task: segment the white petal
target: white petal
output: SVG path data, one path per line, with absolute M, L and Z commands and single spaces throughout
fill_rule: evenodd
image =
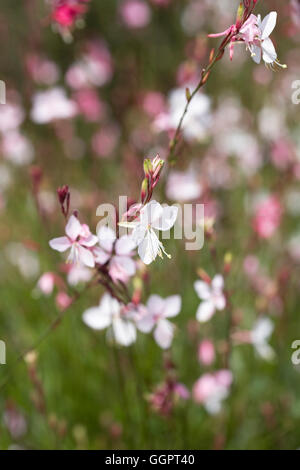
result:
M 135 248 L 136 244 L 132 236 L 128 235 L 124 235 L 116 241 L 115 248 L 117 255 L 127 255 L 132 252 Z
M 82 264 L 92 268 L 95 266 L 95 261 L 92 252 L 85 248 L 79 245 L 78 246 L 79 258 Z
M 116 342 L 124 346 L 128 346 L 136 341 L 136 329 L 133 323 L 130 322 L 126 320 L 119 318 L 115 318 L 112 323 L 113 329 L 114 339 L 115 337 Z
M 80 235 L 81 229 L 81 225 L 78 219 L 78 218 L 73 215 L 71 215 L 65 229 L 65 231 L 68 236 L 71 240 L 76 240 L 76 238 Z
M 203 281 L 199 280 L 194 282 L 194 288 L 196 292 L 200 299 L 205 300 L 211 299 L 210 298 L 212 294 L 211 289 L 209 284 Z
M 261 47 L 256 45 L 253 45 L 251 49 L 251 56 L 255 63 L 259 64 L 261 62 L 261 58 L 262 52 Z
M 178 212 L 178 207 L 174 206 L 165 206 L 167 207 L 163 207 L 163 211 L 161 217 L 160 215 L 159 219 L 153 221 L 152 224 L 153 228 L 164 231 L 169 230 L 173 227 L 177 218 Z
M 215 306 L 213 302 L 208 300 L 203 302 L 199 305 L 199 306 L 197 310 L 196 317 L 199 322 L 204 322 L 208 321 L 212 317 L 215 312 Z
M 226 299 L 224 295 L 223 294 L 219 294 L 221 295 L 214 296 L 213 300 L 214 302 L 214 304 L 217 310 L 223 310 L 225 308 L 226 304 Z
M 213 290 L 218 291 L 222 291 L 224 287 L 224 279 L 222 275 L 218 274 L 212 279 L 212 283 L 211 283 Z
M 154 232 L 155 231 L 150 231 L 148 230 L 145 237 L 138 247 L 138 253 L 143 262 L 147 265 L 153 262 L 157 255 L 159 251 L 159 248 L 160 244 L 158 238 Z
M 120 303 L 108 293 L 106 293 L 101 298 L 99 306 L 102 312 L 106 313 L 107 312 L 112 316 L 118 316 L 120 312 Z
M 145 314 L 142 318 L 138 320 L 136 324 L 138 329 L 142 332 L 144 333 L 148 333 L 151 331 L 155 324 L 155 319 L 154 321 L 153 315 L 149 314 Z
M 270 64 L 268 63 L 273 63 L 277 58 L 277 54 L 275 48 L 271 39 L 268 38 L 264 40 L 262 44 L 263 58 L 264 62 Z
M 277 13 L 278 12 L 272 11 L 265 17 L 260 26 L 260 29 L 262 33 L 262 38 L 263 40 L 269 37 L 276 25 L 277 17 Z
M 101 226 L 97 233 L 98 238 L 100 246 L 106 251 L 111 253 L 113 249 L 113 245 L 116 239 L 116 235 L 115 233 L 110 227 L 106 226 Z
M 172 323 L 167 320 L 161 319 L 158 323 L 158 324 L 154 331 L 154 336 L 155 340 L 159 346 L 163 349 L 166 349 L 170 347 L 173 339 L 175 327 Z
M 98 237 L 94 236 L 96 235 L 91 234 L 89 237 L 81 239 L 80 242 L 83 245 L 89 247 L 91 247 L 97 244 L 95 243 L 98 243 Z
M 258 344 L 255 344 L 255 348 L 258 354 L 264 359 L 268 361 L 269 361 L 273 360 L 275 356 L 275 352 L 271 346 L 267 343 L 262 343 Z
M 109 273 L 111 277 L 115 280 L 120 280 L 126 282 L 127 278 L 134 275 L 136 271 L 136 267 L 135 263 L 130 257 L 122 256 L 114 256 L 111 261 L 109 265 Z
M 133 230 L 131 235 L 134 243 L 136 246 L 140 244 L 146 236 L 147 230 L 146 226 L 145 226 L 140 223 L 139 223 Z
M 165 307 L 165 300 L 159 296 L 154 294 L 149 297 L 146 307 L 148 312 L 153 315 L 161 314 L 163 311 Z
M 111 316 L 109 312 L 102 311 L 99 307 L 92 307 L 86 310 L 83 314 L 83 320 L 86 325 L 93 329 L 97 330 L 101 330 L 107 327 L 111 324 Z
M 49 244 L 51 248 L 57 251 L 62 252 L 66 251 L 67 249 L 71 247 L 71 243 L 69 239 L 66 237 L 58 237 L 60 238 L 55 238 L 49 241 Z
M 179 295 L 175 295 L 166 298 L 165 301 L 164 313 L 164 317 L 169 318 L 174 317 L 179 314 L 179 313 L 181 309 L 181 298 Z
M 152 201 L 145 205 L 145 206 L 141 212 L 141 224 L 145 227 L 152 223 L 160 218 L 163 212 L 163 209 L 161 205 L 157 201 L 153 200 Z

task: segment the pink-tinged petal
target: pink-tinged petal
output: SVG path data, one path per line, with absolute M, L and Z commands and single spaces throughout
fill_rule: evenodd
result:
M 119 318 L 114 318 L 112 324 L 114 337 L 117 343 L 123 346 L 128 346 L 135 342 L 136 340 L 136 329 L 134 325 L 134 324 L 129 321 Z
M 49 244 L 51 248 L 57 251 L 62 252 L 63 252 L 70 248 L 72 244 L 68 238 L 64 236 L 64 237 L 55 238 L 49 241 Z
M 110 227 L 106 226 L 101 226 L 97 233 L 97 234 L 100 246 L 106 251 L 111 253 L 112 252 L 114 243 L 116 239 L 116 235 L 115 233 Z
M 262 45 L 263 59 L 265 63 L 270 64 L 277 60 L 277 54 L 275 48 L 271 39 L 269 38 L 268 38 L 263 41 Z
M 83 314 L 83 320 L 86 325 L 93 329 L 97 330 L 101 330 L 107 328 L 111 323 L 111 316 L 109 312 L 110 311 L 102 311 L 99 306 L 97 307 L 92 307 L 86 310 Z
M 218 291 L 222 291 L 224 287 L 224 279 L 222 275 L 218 274 L 212 279 L 212 283 L 211 283 L 213 290 Z
M 218 383 L 223 386 L 227 388 L 231 386 L 233 380 L 233 376 L 231 371 L 226 369 L 221 369 L 215 373 L 215 377 Z
M 158 322 L 157 326 L 154 331 L 154 336 L 155 340 L 159 346 L 163 349 L 168 349 L 171 345 L 173 339 L 175 328 L 175 327 L 172 323 L 167 320 L 162 319 Z
M 93 268 L 95 265 L 95 260 L 92 252 L 85 248 L 79 245 L 78 244 L 79 261 L 83 264 L 89 267 Z
M 179 313 L 181 309 L 181 298 L 178 294 L 173 296 L 168 297 L 165 299 L 164 316 L 165 318 L 169 318 L 174 317 L 179 314 Z
M 173 226 L 174 225 L 177 218 L 178 212 L 178 207 L 174 206 L 165 206 L 167 207 L 163 207 L 162 213 L 160 217 L 159 218 L 154 220 L 152 223 L 153 228 L 163 231 L 170 230 Z
M 146 307 L 148 312 L 153 315 L 157 315 L 162 314 L 165 308 L 165 300 L 159 296 L 157 295 L 151 295 L 148 300 Z
M 118 280 L 126 283 L 130 277 L 134 275 L 136 271 L 136 267 L 135 263 L 131 258 L 124 256 L 114 256 L 109 264 L 109 273 L 114 282 L 118 281 Z
M 95 259 L 95 262 L 101 265 L 105 264 L 111 257 L 111 253 L 107 253 L 107 252 L 98 247 L 95 247 L 93 250 L 94 255 Z
M 214 304 L 217 310 L 223 310 L 225 308 L 226 304 L 226 299 L 224 295 L 222 294 L 219 295 L 214 297 Z
M 197 310 L 196 317 L 199 322 L 206 322 L 211 319 L 215 312 L 215 306 L 213 302 L 208 300 L 203 302 L 199 305 L 199 306 Z
M 158 238 L 154 232 L 155 231 L 147 231 L 146 235 L 143 241 L 139 244 L 138 249 L 138 253 L 143 262 L 147 265 L 151 264 L 154 261 L 158 254 L 160 248 L 160 244 Z
M 81 230 L 81 225 L 78 219 L 73 215 L 71 215 L 65 229 L 65 231 L 68 237 L 72 240 L 75 241 L 80 234 Z
M 80 238 L 80 239 L 79 243 L 84 246 L 89 247 L 91 247 L 97 244 L 98 242 L 98 237 L 94 235 L 90 234 L 87 238 Z
M 163 208 L 162 207 L 157 201 L 154 200 L 145 205 L 141 212 L 141 224 L 145 227 L 152 223 L 160 218 L 163 212 Z
M 136 248 L 136 244 L 132 236 L 128 235 L 123 235 L 121 238 L 117 239 L 115 246 L 115 251 L 117 255 L 128 255 Z
M 211 295 L 212 295 L 210 286 L 206 282 L 199 280 L 194 282 L 194 288 L 196 292 L 200 299 L 205 300 L 206 300 L 210 299 Z
M 151 331 L 155 324 L 155 321 L 153 315 L 149 314 L 145 314 L 142 318 L 138 320 L 136 324 L 138 329 L 142 332 L 144 333 L 148 333 Z
M 260 29 L 262 33 L 261 39 L 264 40 L 270 36 L 270 35 L 273 31 L 276 25 L 277 17 L 277 12 L 273 11 L 272 11 L 265 17 L 260 26 Z

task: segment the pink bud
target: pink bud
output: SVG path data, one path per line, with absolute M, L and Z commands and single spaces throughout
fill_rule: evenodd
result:
M 213 344 L 210 340 L 206 339 L 199 344 L 198 351 L 198 359 L 201 364 L 208 366 L 210 365 L 214 362 L 215 358 L 215 349 Z

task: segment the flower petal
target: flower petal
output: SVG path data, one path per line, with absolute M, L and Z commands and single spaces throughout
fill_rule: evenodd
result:
M 71 243 L 69 239 L 68 238 L 64 236 L 65 237 L 61 237 L 55 238 L 49 241 L 49 244 L 51 248 L 57 251 L 62 252 L 66 251 L 67 249 L 71 247 Z
M 136 244 L 132 236 L 130 235 L 124 235 L 118 239 L 117 240 L 115 246 L 115 250 L 117 255 L 127 255 L 132 252 L 135 248 Z
M 222 291 L 224 287 L 224 279 L 222 275 L 218 274 L 216 275 L 215 275 L 213 279 L 211 284 L 214 291 Z
M 67 235 L 70 239 L 74 241 L 80 235 L 81 229 L 81 225 L 78 219 L 78 218 L 73 215 L 71 215 L 66 226 L 65 231 Z
M 160 218 L 163 212 L 163 209 L 161 205 L 157 201 L 153 200 L 152 201 L 145 205 L 141 212 L 141 224 L 145 227 L 152 223 Z
M 163 208 L 161 216 L 157 219 L 155 219 L 152 223 L 152 227 L 159 230 L 163 231 L 170 230 L 170 229 L 175 223 L 178 213 L 178 207 L 174 206 L 165 206 Z
M 93 329 L 97 330 L 101 330 L 107 327 L 111 324 L 111 316 L 109 311 L 104 311 L 99 306 L 97 307 L 92 307 L 86 310 L 83 314 L 83 320 L 86 325 Z
M 148 333 L 151 331 L 155 324 L 155 321 L 153 315 L 149 314 L 145 314 L 142 318 L 138 320 L 136 324 L 138 329 L 142 332 L 144 333 Z
M 212 294 L 210 285 L 203 281 L 199 280 L 194 282 L 194 288 L 196 292 L 200 299 L 204 300 L 208 300 L 211 296 Z
M 154 331 L 154 336 L 155 340 L 159 346 L 163 349 L 168 349 L 171 345 L 173 339 L 175 328 L 175 327 L 172 323 L 167 320 L 161 319 L 158 323 L 158 324 Z
M 250 50 L 251 50 L 251 56 L 255 63 L 259 64 L 261 61 L 262 51 L 261 46 L 255 45 L 253 45 Z
M 277 58 L 277 54 L 275 48 L 271 39 L 269 38 L 268 38 L 263 41 L 262 46 L 263 55 L 263 59 L 265 63 L 273 63 Z
M 215 306 L 213 302 L 209 300 L 202 302 L 199 306 L 197 310 L 196 317 L 199 322 L 207 322 L 212 317 L 215 312 Z
M 260 29 L 262 33 L 261 39 L 264 40 L 270 36 L 270 35 L 273 31 L 276 25 L 277 17 L 277 12 L 273 11 L 272 11 L 265 17 L 260 26 Z
M 105 264 L 111 257 L 111 253 L 107 253 L 107 252 L 98 247 L 94 247 L 93 251 L 95 258 L 95 262 L 101 265 Z
M 79 258 L 80 262 L 85 265 L 92 268 L 95 266 L 95 260 L 92 252 L 89 250 L 79 245 L 78 244 L 78 248 Z
M 159 251 L 159 247 L 160 245 L 159 240 L 154 231 L 150 231 L 148 230 L 145 237 L 138 247 L 138 253 L 143 262 L 147 265 L 153 262 L 157 255 Z
M 174 317 L 179 314 L 179 313 L 181 309 L 181 297 L 178 295 L 173 295 L 175 296 L 170 296 L 165 299 L 164 316 L 165 318 L 169 318 Z
M 80 244 L 89 247 L 91 247 L 97 244 L 95 243 L 98 243 L 98 237 L 92 234 L 85 238 L 81 238 L 80 240 Z
M 129 321 L 119 318 L 114 318 L 112 324 L 114 337 L 117 343 L 122 345 L 124 346 L 128 346 L 136 341 L 136 329 L 134 325 L 134 324 Z
M 106 226 L 101 226 L 97 233 L 98 238 L 100 246 L 106 251 L 111 253 L 112 252 L 114 243 L 116 239 L 116 235 L 115 233 L 110 227 Z

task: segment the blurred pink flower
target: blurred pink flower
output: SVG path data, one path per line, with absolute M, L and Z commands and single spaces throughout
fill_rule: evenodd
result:
M 144 2 L 144 0 L 124 0 L 121 5 L 120 10 L 121 15 L 124 22 L 129 28 L 142 28 L 148 25 L 151 19 L 151 11 L 147 3 Z
M 72 264 L 74 265 L 70 265 L 70 269 L 69 269 L 67 277 L 68 283 L 72 286 L 76 286 L 77 284 L 86 282 L 90 281 L 93 275 L 93 271 L 84 266 L 79 264 Z
M 143 109 L 149 116 L 154 117 L 161 113 L 165 111 L 165 107 L 166 107 L 164 95 L 158 92 L 154 91 L 147 91 L 143 97 L 142 101 L 142 105 Z
M 199 198 L 202 193 L 202 189 L 201 185 L 197 179 L 195 172 L 190 169 L 185 172 L 175 171 L 174 170 L 170 172 L 168 178 L 166 188 L 166 195 L 170 200 L 184 202 L 194 200 Z
M 205 339 L 199 344 L 198 349 L 198 355 L 199 363 L 200 361 L 203 365 L 208 366 L 212 364 L 214 362 L 215 358 L 215 350 L 214 345 L 211 340 Z
M 56 87 L 45 91 L 38 92 L 34 95 L 33 100 L 33 104 L 31 112 L 31 119 L 36 123 L 41 124 L 45 124 L 55 120 L 64 119 L 69 119 L 73 117 L 77 114 L 77 107 L 74 101 L 67 98 L 66 93 L 64 89 L 60 87 Z
M 50 240 L 49 244 L 51 248 L 60 252 L 64 252 L 69 249 L 71 249 L 67 262 L 74 264 L 81 263 L 89 267 L 95 267 L 95 262 L 94 257 L 90 249 L 92 247 L 98 242 L 98 238 L 94 235 L 91 234 L 88 226 L 84 224 L 82 225 L 76 217 L 73 214 L 69 219 L 65 229 L 66 236 L 57 238 Z
M 255 215 L 253 221 L 253 226 L 254 230 L 258 235 L 259 237 L 267 239 L 272 237 L 279 226 L 281 221 L 283 211 L 281 204 L 279 200 L 276 195 L 271 195 L 266 198 L 261 202 L 257 206 L 255 210 Z
M 211 414 L 216 414 L 221 410 L 222 402 L 229 394 L 229 389 L 233 380 L 231 371 L 224 369 L 213 373 L 209 373 L 205 374 L 194 384 L 193 391 L 193 397 L 196 402 L 204 405 L 207 411 Z
M 212 280 L 210 284 L 201 280 L 195 280 L 194 287 L 200 299 L 204 300 L 199 306 L 196 315 L 197 320 L 200 322 L 205 322 L 211 319 L 211 318 L 215 313 L 216 310 L 223 310 L 226 305 L 226 300 L 225 296 L 223 292 L 224 284 L 224 280 L 221 274 L 217 274 Z
M 96 155 L 102 158 L 107 158 L 111 156 L 114 150 L 118 143 L 120 131 L 116 126 L 112 124 L 113 125 L 103 125 L 100 130 L 93 135 L 92 140 L 92 147 Z
M 62 291 L 58 293 L 55 300 L 56 300 L 56 304 L 59 309 L 59 310 L 63 311 L 67 309 L 72 303 L 72 298 L 65 292 Z
M 79 110 L 84 116 L 88 121 L 93 122 L 98 121 L 103 115 L 104 108 L 102 103 L 99 98 L 98 93 L 94 89 L 88 88 L 84 88 L 77 91 L 74 95 L 74 99 L 77 104 Z
M 55 274 L 51 272 L 45 272 L 39 279 L 37 285 L 41 292 L 46 295 L 50 295 L 53 291 L 55 283 Z
M 174 336 L 175 326 L 167 319 L 177 316 L 181 309 L 181 297 L 178 295 L 171 296 L 164 299 L 157 295 L 151 295 L 147 303 L 145 313 L 137 322 L 137 326 L 140 331 L 147 333 L 151 331 L 155 326 L 154 335 L 155 340 L 160 347 L 167 350 L 171 345 Z

